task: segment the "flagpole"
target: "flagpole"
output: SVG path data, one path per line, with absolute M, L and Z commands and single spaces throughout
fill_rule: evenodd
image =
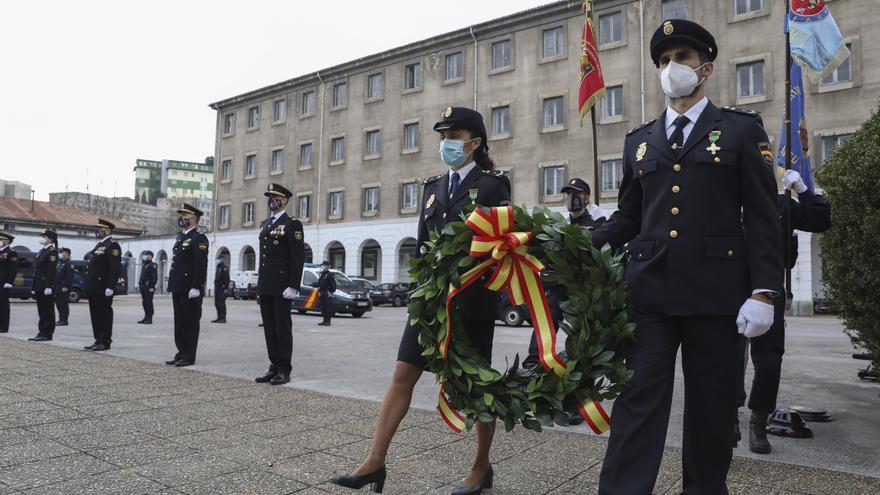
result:
M 785 172 L 791 169 L 792 159 L 791 145 L 792 141 L 791 110 L 791 67 L 792 63 L 789 20 L 790 0 L 784 0 L 786 5 L 785 36 L 786 47 L 785 104 L 785 153 Z M 791 240 L 789 236 L 792 231 L 792 224 L 790 203 L 792 197 L 790 188 L 785 188 L 784 219 L 785 230 L 783 234 L 785 247 L 784 258 L 785 264 L 784 295 L 786 303 L 791 292 L 791 261 L 793 257 Z
M 591 119 L 593 156 L 594 166 L 593 170 L 594 182 L 593 194 L 594 202 L 598 207 L 600 199 L 601 191 L 599 185 L 599 168 L 598 149 L 597 136 L 596 109 L 596 105 L 593 105 L 590 111 Z M 589 205 L 587 205 L 588 211 L 589 213 Z

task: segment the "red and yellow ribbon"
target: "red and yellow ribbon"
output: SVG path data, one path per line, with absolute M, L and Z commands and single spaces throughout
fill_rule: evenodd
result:
M 469 216 L 465 223 L 476 234 L 472 239 L 469 255 L 473 257 L 489 257 L 462 275 L 458 287 L 450 284 L 446 305 L 446 331 L 438 345 L 441 355 L 447 360 L 452 336 L 452 321 L 453 299 L 487 272 L 495 268 L 485 287 L 495 291 L 507 290 L 511 300 L 515 305 L 527 304 L 529 310 L 539 348 L 539 359 L 544 369 L 560 377 L 567 373 L 567 367 L 556 351 L 556 333 L 540 276 L 544 266 L 537 258 L 527 252 L 527 245 L 534 235 L 530 232 L 512 232 L 514 224 L 514 211 L 511 206 L 491 208 L 488 212 L 477 208 Z M 607 417 L 598 402 L 588 400 L 578 406 L 581 413 L 593 430 L 600 434 L 608 429 Z M 461 431 L 465 423 L 460 413 L 451 407 L 441 386 L 439 409 L 444 420 L 454 430 Z
M 316 307 L 318 299 L 318 291 L 316 288 L 312 288 L 309 295 L 300 307 L 302 309 L 313 309 Z

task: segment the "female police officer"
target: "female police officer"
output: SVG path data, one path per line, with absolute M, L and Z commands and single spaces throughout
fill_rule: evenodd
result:
M 448 107 L 433 129 L 441 134 L 440 157 L 449 169 L 443 174 L 426 179 L 423 184 L 423 205 L 419 219 L 417 245 L 419 255 L 424 255 L 431 231 L 441 231 L 448 221 L 456 220 L 469 204 L 491 207 L 507 204 L 510 199 L 510 182 L 503 173 L 493 170 L 494 165 L 489 157 L 485 126 L 481 114 L 468 108 Z M 338 485 L 353 488 L 359 488 L 372 483 L 373 492 L 381 493 L 386 474 L 385 459 L 392 438 L 408 410 L 414 388 L 426 365 L 418 339 L 419 329 L 407 323 L 399 348 L 395 370 L 382 402 L 371 447 L 366 459 L 351 475 L 334 477 L 331 481 Z M 490 361 L 498 295 L 479 284 L 475 284 L 461 295 L 457 307 L 470 340 L 483 357 Z M 484 487 L 491 487 L 493 475 L 489 455 L 493 429 L 477 423 L 477 455 L 471 470 L 463 484 L 452 493 L 457 495 L 479 494 Z

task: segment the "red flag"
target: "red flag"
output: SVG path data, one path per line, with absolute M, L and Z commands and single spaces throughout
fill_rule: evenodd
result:
M 582 8 L 585 13 L 585 21 L 582 36 L 582 49 L 579 63 L 581 79 L 579 90 L 579 105 L 581 124 L 585 115 L 600 98 L 604 97 L 606 93 L 604 80 L 600 66 L 596 41 L 593 28 L 592 15 L 592 0 L 585 0 Z

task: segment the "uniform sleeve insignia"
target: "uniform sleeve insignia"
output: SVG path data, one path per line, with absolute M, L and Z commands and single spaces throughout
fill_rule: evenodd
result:
M 294 234 L 294 238 L 297 240 L 302 240 L 303 238 L 303 232 L 299 231 L 295 231 Z
M 198 246 L 199 249 L 202 250 L 207 250 L 208 248 L 208 244 L 206 243 L 199 243 Z
M 114 256 L 120 256 L 120 250 L 116 249 L 112 249 L 111 251 L 111 255 Z
M 774 156 L 769 142 L 758 142 L 758 148 L 765 162 L 769 165 L 774 165 Z
M 57 258 L 55 255 L 51 255 L 49 258 L 50 262 L 55 262 Z

